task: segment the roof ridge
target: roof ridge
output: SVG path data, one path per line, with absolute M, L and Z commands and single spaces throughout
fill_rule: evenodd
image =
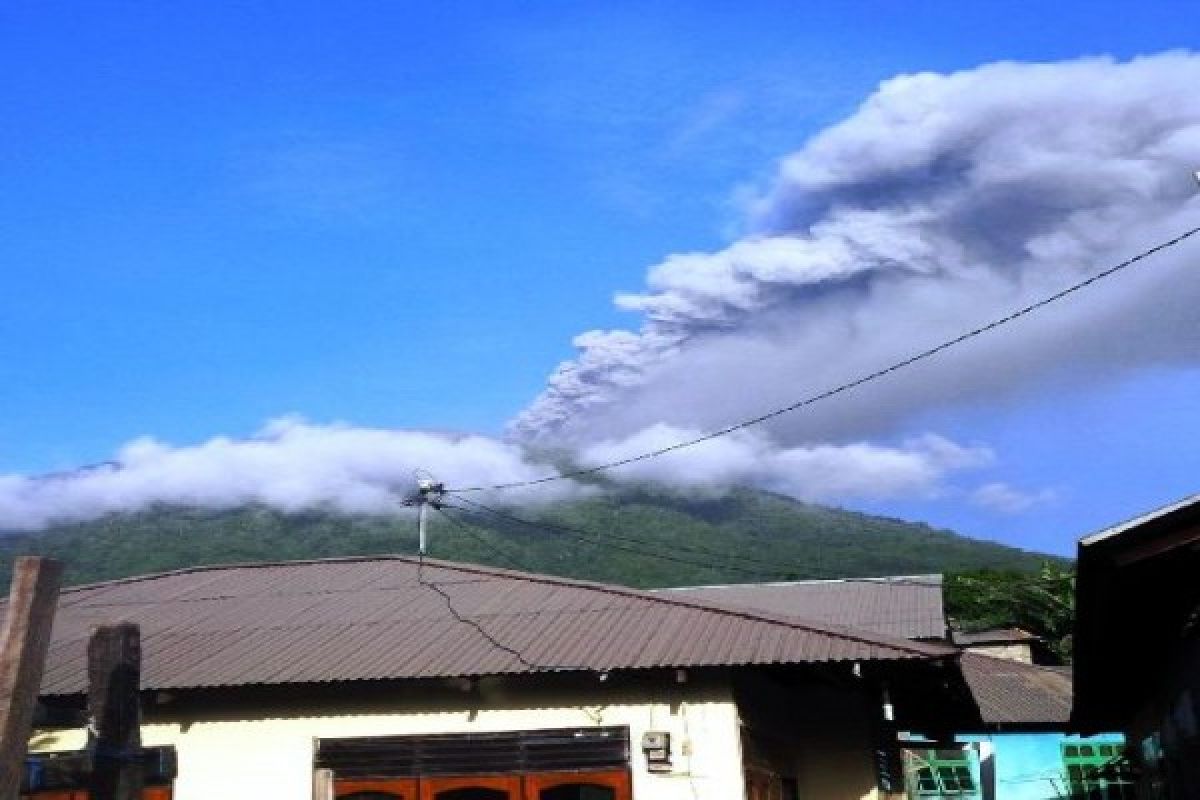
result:
M 229 569 L 252 569 L 313 564 L 366 561 L 405 560 L 404 554 L 367 554 L 352 556 L 334 556 L 319 558 L 202 564 L 162 571 L 122 577 L 63 587 L 60 593 L 80 591 L 106 587 L 131 584 L 168 577 Z
M 201 565 L 145 575 L 134 576 L 64 588 L 63 593 L 130 584 L 174 576 L 229 569 L 250 569 L 332 563 L 349 563 L 375 561 L 401 561 L 412 564 L 422 561 L 429 566 L 471 574 L 496 576 L 533 583 L 582 588 L 678 607 L 690 608 L 744 619 L 761 621 L 868 645 L 882 646 L 928 658 L 957 657 L 957 648 L 915 642 L 911 640 L 879 634 L 847 626 L 840 626 L 749 609 L 743 609 L 666 596 L 653 591 L 605 583 L 475 564 L 470 564 L 406 554 L 378 554 L 308 559 Z
M 890 637 L 846 626 L 839 626 L 749 609 L 733 608 L 717 604 L 666 597 L 655 591 L 578 579 L 492 567 L 487 565 L 464 564 L 426 558 L 425 562 L 444 568 L 480 574 L 497 574 L 529 582 L 578 587 L 680 607 L 691 608 L 746 619 L 762 621 L 866 644 L 880 645 L 929 657 L 958 655 L 958 648 L 919 644 L 907 639 Z M 403 560 L 415 561 L 417 557 L 403 556 Z
M 943 579 L 943 573 L 924 573 L 905 575 L 851 577 L 734 583 L 689 585 L 685 586 L 662 587 L 651 590 L 656 592 L 669 591 L 688 591 L 692 590 L 759 587 L 774 587 L 864 582 L 885 585 L 892 583 L 906 582 L 932 588 L 941 588 Z
M 1056 674 L 1062 676 L 1061 670 L 1064 666 L 1070 669 L 1070 665 L 1057 666 L 1053 665 L 1041 665 L 969 650 L 964 648 L 961 652 L 961 660 L 984 660 L 1007 666 L 1015 666 L 1021 669 L 1029 669 Z

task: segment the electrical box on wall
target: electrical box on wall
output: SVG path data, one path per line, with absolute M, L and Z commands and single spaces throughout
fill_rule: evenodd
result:
M 648 769 L 652 771 L 667 771 L 671 769 L 671 738 L 669 732 L 661 731 L 648 731 L 643 734 L 641 742 L 642 750 L 646 757 Z

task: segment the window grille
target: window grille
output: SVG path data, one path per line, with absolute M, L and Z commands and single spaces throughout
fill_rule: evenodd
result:
M 1136 795 L 1123 745 L 1114 742 L 1100 743 L 1085 743 L 1080 742 L 1062 744 L 1062 758 L 1069 798 L 1084 800 L 1133 800 Z

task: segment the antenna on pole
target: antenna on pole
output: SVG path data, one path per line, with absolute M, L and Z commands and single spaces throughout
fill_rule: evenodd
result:
M 415 473 L 417 488 L 416 494 L 405 502 L 406 505 L 416 505 L 418 510 L 418 550 L 420 557 L 426 555 L 427 549 L 427 516 L 428 508 L 440 509 L 445 491 L 444 484 L 436 480 L 428 471 L 418 469 Z

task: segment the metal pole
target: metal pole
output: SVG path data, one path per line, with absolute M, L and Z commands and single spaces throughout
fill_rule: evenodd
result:
M 423 557 L 426 553 L 426 544 L 427 546 L 426 529 L 427 505 L 426 498 L 422 495 L 418 507 L 418 523 L 419 545 L 419 554 Z

